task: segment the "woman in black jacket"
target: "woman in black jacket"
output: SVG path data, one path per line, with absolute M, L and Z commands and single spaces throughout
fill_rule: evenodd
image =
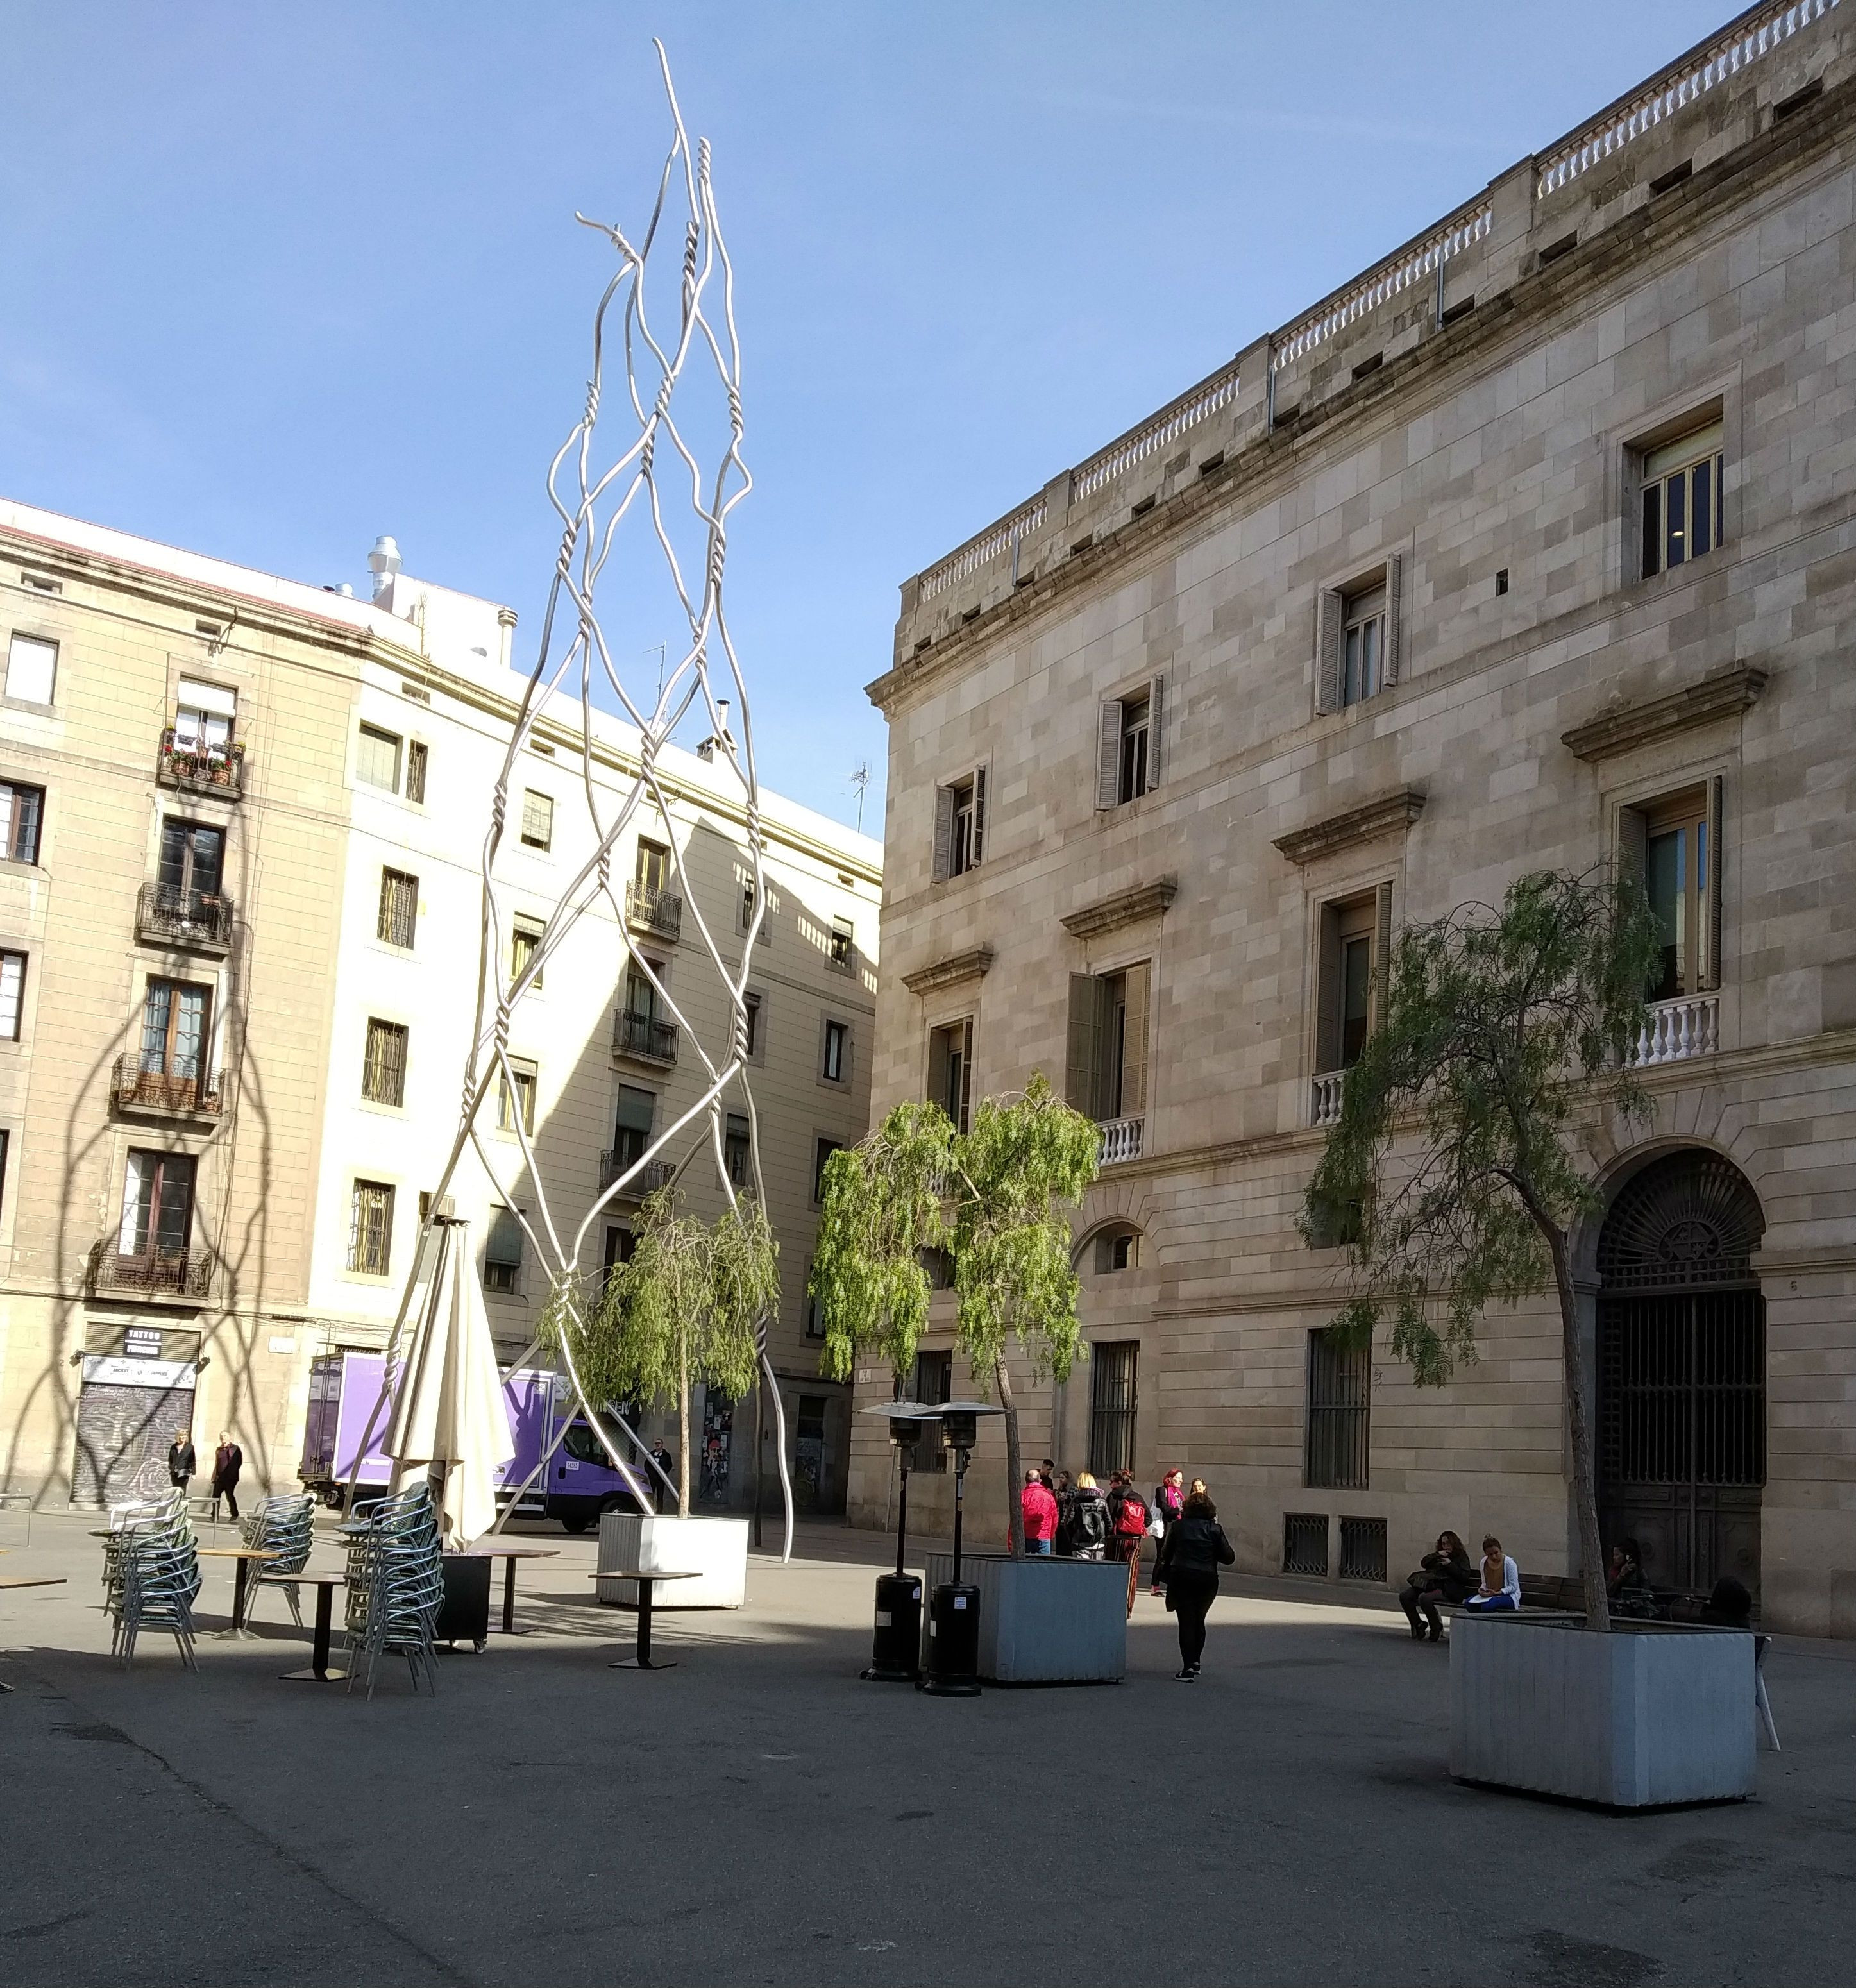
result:
M 1180 1517 L 1168 1530 L 1161 1544 L 1157 1575 L 1165 1585 L 1167 1608 L 1177 1614 L 1182 1664 L 1177 1680 L 1191 1682 L 1198 1676 L 1205 1637 L 1206 1615 L 1218 1591 L 1219 1566 L 1235 1564 L 1235 1551 L 1217 1520 L 1215 1506 L 1208 1495 L 1196 1493 L 1187 1499 Z
M 1442 1628 L 1439 1606 L 1459 1606 L 1478 1589 L 1478 1575 L 1459 1536 L 1449 1530 L 1439 1534 L 1435 1551 L 1425 1556 L 1420 1569 L 1413 1572 L 1398 1597 L 1415 1640 L 1425 1641 L 1427 1631 L 1432 1642 L 1442 1641 Z

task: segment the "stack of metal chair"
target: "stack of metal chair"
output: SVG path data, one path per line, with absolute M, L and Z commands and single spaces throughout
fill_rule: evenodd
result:
M 177 1489 L 170 1498 L 150 1502 L 142 1511 L 123 1510 L 105 1543 L 103 1582 L 106 1611 L 113 1618 L 113 1652 L 124 1668 L 132 1662 L 137 1636 L 145 1628 L 172 1634 L 186 1668 L 196 1670 L 191 1607 L 201 1587 L 195 1540 L 184 1494 Z
M 313 1546 L 315 1501 L 309 1494 L 269 1496 L 240 1520 L 243 1538 L 249 1547 L 273 1552 L 276 1557 L 260 1564 L 246 1618 L 248 1625 L 259 1592 L 267 1585 L 282 1587 L 296 1626 L 303 1627 L 298 1584 L 292 1577 L 302 1574 Z
M 377 1664 L 383 1652 L 397 1652 L 406 1658 L 416 1693 L 422 1668 L 429 1689 L 436 1695 L 436 1660 L 433 1630 L 444 1595 L 440 1531 L 429 1485 L 422 1483 L 370 1506 L 360 1522 L 343 1529 L 348 1542 L 347 1577 L 347 1628 L 350 1657 L 366 1659 L 368 1697 L 373 1696 Z M 350 1662 L 348 1687 L 351 1690 L 360 1665 Z

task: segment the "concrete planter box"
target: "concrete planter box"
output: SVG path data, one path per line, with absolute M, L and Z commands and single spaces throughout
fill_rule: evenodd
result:
M 989 1682 L 1019 1683 L 1120 1681 L 1126 1672 L 1127 1570 L 1122 1564 L 1039 1557 L 1017 1563 L 1004 1556 L 962 1554 L 962 1577 L 980 1589 L 979 1672 Z M 928 1591 L 952 1579 L 952 1555 L 935 1553 L 927 1560 Z
M 745 1604 L 749 1521 L 708 1516 L 650 1516 L 612 1511 L 600 1516 L 597 1569 L 626 1567 L 697 1573 L 698 1579 L 668 1582 L 653 1588 L 653 1608 L 736 1608 Z M 597 1598 L 601 1603 L 636 1606 L 636 1581 L 601 1577 L 594 1583 Z
M 1450 1632 L 1450 1773 L 1459 1780 L 1547 1794 L 1622 1809 L 1745 1798 L 1756 1792 L 1755 1676 L 1753 1638 L 1748 1634 L 1635 1624 L 1604 1635 L 1509 1614 L 1453 1618 Z

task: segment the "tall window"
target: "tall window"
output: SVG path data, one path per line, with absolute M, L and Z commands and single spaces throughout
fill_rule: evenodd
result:
M 842 1142 L 833 1138 L 820 1137 L 816 1140 L 812 1198 L 814 1205 L 822 1205 L 827 1164 L 832 1155 L 842 1149 Z
M 5 695 L 25 702 L 48 705 L 53 702 L 58 652 L 56 644 L 27 635 L 14 634 L 9 644 L 5 681 Z
M 845 1022 L 828 1019 L 823 1023 L 821 1076 L 827 1082 L 843 1084 L 850 1080 L 850 1025 Z
M 537 1070 L 533 1064 L 509 1057 L 505 1071 L 499 1077 L 499 1128 L 505 1131 L 515 1131 L 519 1125 L 523 1133 L 532 1136 L 535 1128 L 535 1104 Z
M 1157 676 L 1124 698 L 1104 701 L 1099 708 L 1096 806 L 1106 811 L 1139 798 L 1159 784 L 1165 680 Z
M 745 1015 L 743 1052 L 749 1059 L 759 1060 L 760 1051 L 762 1001 L 759 992 L 749 991 L 744 994 Z
M 1646 578 L 1702 556 L 1722 543 L 1723 519 L 1723 424 L 1717 420 L 1672 442 L 1645 451 L 1642 465 L 1642 573 Z
M 725 1160 L 730 1182 L 739 1188 L 750 1185 L 751 1165 L 749 1124 L 745 1115 L 730 1113 L 726 1117 L 725 1143 Z
M 536 919 L 518 915 L 512 919 L 510 954 L 510 978 L 512 986 L 528 967 L 540 947 L 546 927 Z M 543 985 L 544 972 L 538 969 L 529 985 L 533 990 L 539 991 Z
M 139 1067 L 144 1074 L 163 1077 L 182 1083 L 196 1083 L 205 1074 L 209 990 L 203 986 L 162 979 L 150 979 L 146 986 Z
M 513 1295 L 518 1292 L 523 1255 L 524 1233 L 516 1211 L 503 1205 L 492 1210 L 485 1246 L 483 1276 L 484 1289 L 492 1293 Z
M 979 864 L 983 856 L 985 827 L 985 770 L 981 767 L 937 790 L 933 871 L 936 881 L 963 874 Z
M 399 1107 L 404 1105 L 408 1031 L 407 1026 L 370 1017 L 367 1023 L 362 1086 L 362 1097 L 367 1101 Z
M 14 783 L 0 783 L 0 859 L 25 864 L 38 864 L 44 789 Z
M 847 972 L 853 970 L 855 958 L 854 928 L 851 920 L 834 917 L 828 938 L 828 962 L 835 968 Z
M 1096 1343 L 1090 1347 L 1091 1399 L 1089 1468 L 1097 1477 L 1134 1468 L 1136 1408 L 1137 1344 L 1134 1342 Z
M 1321 1328 L 1308 1334 L 1304 1483 L 1309 1488 L 1364 1489 L 1367 1486 L 1371 1347 L 1349 1344 L 1332 1328 Z
M 145 1149 L 131 1149 L 127 1158 L 123 1200 L 117 1249 L 120 1256 L 148 1261 L 183 1258 L 189 1248 L 196 1165 L 192 1156 Z
M 1626 810 L 1626 831 L 1633 831 L 1636 844 L 1630 853 L 1644 880 L 1661 943 L 1646 998 L 1653 1001 L 1678 999 L 1719 985 L 1718 958 L 1718 782 L 1712 782 L 1641 810 Z
M 1385 588 L 1381 585 L 1344 597 L 1340 674 L 1340 702 L 1344 706 L 1358 703 L 1378 694 L 1383 685 L 1387 607 Z
M 356 759 L 356 777 L 359 782 L 390 792 L 398 792 L 402 740 L 399 735 L 363 722 L 359 728 Z
M 382 868 L 377 928 L 378 938 L 385 943 L 410 950 L 414 944 L 419 881 L 415 876 L 389 867 Z
M 970 1106 L 972 1023 L 969 1018 L 933 1030 L 929 1036 L 928 1082 L 929 1100 L 940 1106 L 958 1131 L 968 1131 Z
M 0 949 L 0 1040 L 18 1040 L 20 1036 L 26 960 L 24 952 Z
M 225 834 L 219 827 L 171 817 L 163 822 L 157 871 L 158 888 L 167 905 L 186 915 L 197 915 L 201 898 L 217 898 L 222 888 Z
M 549 795 L 531 789 L 524 793 L 520 834 L 524 846 L 546 852 L 552 847 L 554 801 Z
M 739 930 L 745 934 L 753 923 L 756 898 L 756 887 L 752 877 L 743 877 L 739 915 Z M 773 917 L 780 907 L 778 894 L 769 886 L 766 893 L 766 901 L 758 934 L 758 943 L 770 944 Z
M 414 739 L 407 744 L 405 798 L 411 802 L 421 805 L 425 802 L 428 751 L 427 742 Z
M 177 685 L 174 742 L 178 752 L 223 760 L 230 752 L 236 708 L 236 693 L 225 688 L 183 678 Z
M 1369 700 L 1399 681 L 1402 555 L 1391 554 L 1373 573 L 1346 587 L 1322 589 L 1317 597 L 1316 677 L 1317 712 L 1330 712 Z
M 1315 1060 L 1317 1073 L 1331 1073 L 1350 1068 L 1359 1058 L 1376 1015 L 1378 966 L 1390 936 L 1390 888 L 1383 885 L 1377 891 L 1321 907 L 1317 966 L 1318 1000 Z
M 353 1183 L 347 1268 L 351 1273 L 385 1277 L 390 1272 L 394 1189 L 391 1185 L 357 1178 Z
M 636 848 L 635 882 L 639 893 L 654 895 L 668 887 L 671 873 L 671 854 L 667 846 L 641 837 Z
M 658 1009 L 658 985 L 661 984 L 664 969 L 661 962 L 628 962 L 626 979 L 624 1007 L 627 1016 L 647 1024 L 657 1019 Z
M 604 1273 L 608 1281 L 615 1270 L 630 1260 L 636 1251 L 636 1236 L 630 1228 L 621 1226 L 609 1226 L 605 1231 L 603 1263 Z
M 614 1156 L 617 1168 L 622 1172 L 636 1164 L 649 1144 L 654 1121 L 655 1096 L 652 1091 L 623 1084 L 619 1087 L 615 1118 Z
M 1067 1066 L 1067 1094 L 1073 1107 L 1103 1122 L 1137 1117 L 1144 1113 L 1150 976 L 1150 963 L 1143 962 L 1107 975 L 1072 975 L 1070 984 Z

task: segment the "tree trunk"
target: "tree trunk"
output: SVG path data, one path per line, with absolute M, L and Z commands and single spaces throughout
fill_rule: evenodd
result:
M 678 1476 L 679 1515 L 687 1519 L 691 1513 L 690 1387 L 687 1347 L 680 1351 L 679 1390 L 679 1446 Z
M 1022 1560 L 1026 1556 L 1022 1499 L 1023 1479 L 1018 1412 L 1012 1392 L 1006 1361 L 1002 1352 L 996 1362 L 996 1378 L 1003 1414 L 1006 1445 L 1006 1466 L 1008 1479 L 1007 1504 L 1009 1552 L 1015 1560 Z
M 1575 1303 L 1565 1236 L 1557 1227 L 1549 1229 L 1548 1240 L 1561 1317 L 1565 1384 L 1573 1465 L 1574 1490 L 1587 1628 L 1602 1631 L 1611 1629 L 1604 1563 L 1597 1506 L 1594 1461 Z

